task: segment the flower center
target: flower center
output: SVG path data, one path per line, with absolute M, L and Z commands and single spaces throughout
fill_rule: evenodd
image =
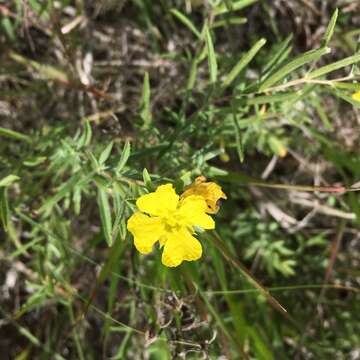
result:
M 162 218 L 165 226 L 166 231 L 171 231 L 178 230 L 185 225 L 182 216 L 181 216 L 175 212 L 173 212 Z

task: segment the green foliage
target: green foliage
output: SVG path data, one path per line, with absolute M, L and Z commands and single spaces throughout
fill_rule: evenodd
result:
M 349 8 L 332 5 L 317 20 L 322 34 L 312 37 L 308 47 L 284 18 L 278 19 L 277 5 L 255 0 L 219 1 L 152 1 L 148 0 L 84 2 L 31 0 L 0 4 L 0 45 L 7 53 L 0 60 L 0 207 L 1 315 L 3 319 L 1 341 L 6 341 L 11 358 L 99 359 L 147 358 L 154 359 L 222 357 L 238 359 L 352 358 L 360 341 L 358 247 L 360 208 L 354 186 L 347 194 L 331 184 L 353 185 L 360 180 L 357 130 L 358 102 L 350 96 L 359 89 L 357 30 L 347 25 Z M 139 255 L 126 228 L 127 219 L 136 211 L 136 198 L 170 181 L 180 193 L 200 174 L 222 185 L 228 199 L 222 203 L 220 212 L 214 216 L 217 231 L 201 234 L 203 259 L 173 269 L 162 266 L 158 247 L 148 256 Z M 310 15 L 301 17 L 305 29 L 315 29 Z M 294 2 L 293 11 L 307 12 L 312 10 Z

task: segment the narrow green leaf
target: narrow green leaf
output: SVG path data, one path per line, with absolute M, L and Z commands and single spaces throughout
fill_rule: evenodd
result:
M 198 66 L 206 57 L 207 49 L 206 47 L 203 47 L 202 51 L 198 54 L 196 56 L 192 61 L 189 77 L 188 77 L 186 89 L 191 92 L 193 88 L 197 78 Z
M 324 35 L 323 42 L 323 46 L 327 46 L 329 43 L 333 35 L 336 23 L 338 16 L 338 9 L 336 9 L 333 14 L 326 31 Z
M 99 173 L 100 171 L 100 165 L 94 154 L 92 152 L 88 151 L 87 154 L 90 161 L 91 166 L 92 170 L 96 173 Z
M 8 129 L 1 127 L 0 128 L 0 136 L 6 137 L 11 139 L 18 140 L 22 141 L 31 142 L 31 138 L 28 136 L 13 130 Z
M 175 9 L 171 9 L 170 12 L 184 25 L 197 36 L 198 39 L 201 39 L 201 35 L 200 33 L 189 19 L 183 14 L 179 11 Z
M 127 162 L 131 152 L 131 146 L 129 141 L 126 141 L 126 142 L 122 151 L 120 159 L 115 169 L 116 173 L 119 174 L 121 173 Z
M 36 157 L 32 157 L 24 161 L 23 162 L 24 165 L 30 167 L 35 167 L 41 164 L 47 160 L 47 158 L 43 156 L 38 156 Z
M 264 74 L 269 72 L 270 71 L 276 66 L 278 65 L 287 58 L 288 54 L 291 52 L 292 46 L 290 43 L 293 38 L 293 34 L 290 34 L 284 41 L 277 45 L 277 49 L 273 55 L 272 56 L 269 62 L 267 62 L 262 71 Z
M 111 246 L 113 242 L 112 235 L 112 223 L 110 207 L 108 196 L 106 191 L 105 188 L 99 187 L 98 188 L 98 194 L 97 199 L 102 227 L 103 233 L 108 246 Z
M 5 231 L 7 232 L 8 228 L 9 221 L 10 219 L 8 202 L 7 195 L 7 190 L 4 186 L 4 188 L 0 188 L 0 218 L 3 225 Z
M 334 63 L 324 66 L 318 69 L 313 71 L 306 76 L 306 78 L 311 79 L 317 78 L 322 76 L 326 74 L 344 67 L 352 64 L 357 63 L 360 61 L 360 54 L 357 54 L 338 61 Z
M 78 186 L 77 188 L 76 186 L 73 192 L 73 198 L 74 210 L 76 215 L 79 215 L 81 210 L 81 206 L 82 194 L 81 187 Z
M 247 23 L 247 19 L 243 17 L 232 17 L 232 18 L 217 20 L 219 21 L 214 21 L 210 26 L 211 30 L 212 29 L 220 27 L 225 27 L 231 25 L 242 25 Z
M 317 60 L 322 56 L 330 52 L 330 48 L 319 48 L 321 49 L 312 50 L 301 55 L 290 61 L 266 79 L 260 87 L 258 91 L 262 92 L 266 90 L 279 81 L 284 78 L 289 74 L 304 65 L 313 61 Z
M 262 38 L 258 41 L 256 43 L 240 60 L 233 68 L 227 76 L 224 81 L 222 87 L 225 88 L 229 86 L 235 79 L 239 74 L 249 63 L 255 56 L 261 48 L 265 45 L 266 41 L 266 40 Z
M 230 10 L 229 6 L 228 8 L 224 2 L 220 3 L 222 4 L 216 8 L 213 12 L 213 13 L 215 16 L 226 13 L 230 11 L 236 11 L 240 10 L 257 2 L 259 0 L 239 0 L 237 1 L 232 1 L 232 5 Z
M 244 154 L 242 142 L 241 132 L 235 113 L 233 113 L 234 128 L 235 132 L 236 146 L 238 156 L 241 163 L 244 161 Z
M 86 121 L 84 125 L 84 128 L 82 134 L 77 143 L 77 145 L 78 149 L 79 149 L 90 144 L 92 136 L 92 129 L 89 121 Z
M 153 190 L 153 184 L 150 176 L 146 168 L 144 168 L 143 171 L 143 178 L 145 185 L 146 186 L 148 190 Z
M 211 83 L 215 83 L 217 80 L 217 63 L 216 56 L 211 36 L 208 26 L 205 26 L 205 38 L 207 50 L 208 58 L 208 63 Z
M 142 97 L 140 107 L 140 115 L 143 121 L 143 126 L 147 129 L 150 125 L 152 120 L 150 104 L 150 95 L 151 97 L 150 86 L 149 76 L 148 72 L 145 72 L 144 77 L 143 84 Z
M 100 155 L 99 160 L 99 164 L 102 165 L 106 162 L 109 157 L 110 156 L 113 145 L 113 142 L 110 142 L 102 152 Z
M 295 98 L 300 95 L 296 92 L 288 92 L 286 93 L 281 93 L 273 95 L 265 96 L 259 96 L 245 100 L 246 105 L 258 105 L 270 103 L 283 102 L 291 100 Z M 238 102 L 241 103 L 241 98 Z M 235 100 L 235 104 L 237 103 L 237 100 Z
M 11 174 L 5 177 L 0 180 L 0 187 L 6 187 L 10 185 L 14 182 L 20 179 L 18 176 Z
M 10 40 L 15 41 L 16 39 L 16 34 L 13 23 L 11 21 L 9 18 L 4 16 L 0 21 L 0 23 L 6 34 L 9 38 Z
M 111 182 L 111 180 L 106 177 L 97 174 L 93 176 L 92 180 L 96 183 L 97 187 L 100 187 L 106 189 L 110 186 Z

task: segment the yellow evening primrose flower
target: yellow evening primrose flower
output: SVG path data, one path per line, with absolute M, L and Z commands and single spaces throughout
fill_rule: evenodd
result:
M 206 213 L 207 209 L 207 204 L 203 197 L 196 195 L 189 196 L 182 199 L 176 193 L 171 183 L 157 187 L 156 191 L 139 197 L 136 202 L 136 204 L 140 212 L 134 213 L 129 219 L 127 223 L 127 227 L 134 237 L 134 244 L 137 250 L 143 254 L 147 254 L 151 252 L 154 244 L 159 241 L 161 247 L 163 247 L 162 262 L 165 266 L 172 267 L 178 266 L 184 261 L 191 261 L 198 260 L 202 254 L 202 247 L 199 241 L 193 236 L 195 226 L 204 229 L 214 229 L 215 225 L 214 220 Z
M 189 186 L 181 196 L 182 200 L 190 196 L 197 195 L 203 197 L 206 202 L 207 206 L 206 213 L 214 214 L 218 212 L 219 208 L 219 200 L 222 199 L 227 199 L 227 198 L 221 187 L 217 184 L 213 182 L 206 182 L 206 178 L 204 176 L 200 176 L 196 178 L 194 183 Z
M 360 90 L 358 91 L 352 95 L 352 99 L 358 101 L 360 101 Z

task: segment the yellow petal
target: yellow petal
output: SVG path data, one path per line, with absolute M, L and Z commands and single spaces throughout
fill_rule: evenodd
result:
M 158 216 L 165 215 L 170 212 L 176 209 L 179 201 L 179 197 L 176 193 L 171 183 L 166 185 L 162 185 L 157 188 L 156 191 L 142 196 L 137 199 L 136 204 L 139 209 L 140 210 L 151 215 Z
M 215 229 L 215 222 L 206 212 L 208 208 L 207 204 L 203 197 L 194 195 L 192 195 L 183 199 L 180 204 L 179 208 L 177 212 L 185 222 L 187 225 L 198 226 L 204 229 Z
M 151 252 L 154 244 L 164 233 L 164 226 L 160 218 L 154 217 L 150 217 L 139 212 L 132 215 L 129 219 L 127 223 L 127 227 L 129 231 L 133 234 L 134 238 L 134 244 L 136 248 L 140 253 L 145 254 Z
M 352 95 L 352 99 L 358 101 L 360 101 L 360 90 L 358 91 Z
M 203 197 L 207 204 L 207 208 L 206 212 L 214 214 L 219 210 L 219 201 L 222 197 L 222 199 L 227 199 L 225 194 L 219 185 L 213 182 L 206 182 L 206 178 L 202 176 L 196 179 L 195 181 L 181 196 L 182 199 L 192 195 L 198 195 Z
M 175 267 L 181 264 L 184 260 L 188 261 L 192 261 L 197 260 L 201 257 L 202 253 L 202 247 L 199 241 L 190 234 L 186 229 L 182 229 L 181 231 L 169 233 L 166 240 L 162 256 L 162 263 L 166 266 L 171 267 Z

